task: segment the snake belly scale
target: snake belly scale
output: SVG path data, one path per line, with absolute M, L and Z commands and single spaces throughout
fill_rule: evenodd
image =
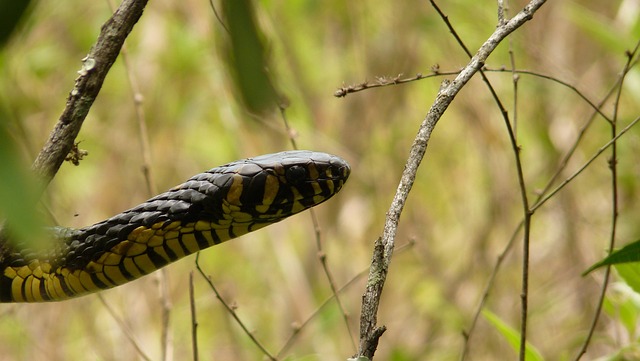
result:
M 264 227 L 326 201 L 340 190 L 350 174 L 350 167 L 343 159 L 329 154 L 309 151 L 288 151 L 236 161 L 194 176 L 186 182 L 139 205 L 96 224 L 81 229 L 53 228 L 50 248 L 46 250 L 33 250 L 18 242 L 0 240 L 0 302 L 38 302 L 62 300 L 118 286 L 153 272 L 170 263 L 198 251 Z

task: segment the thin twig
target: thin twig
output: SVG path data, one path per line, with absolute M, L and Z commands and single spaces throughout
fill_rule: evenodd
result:
M 491 94 L 502 115 L 515 158 L 519 189 L 521 195 L 524 221 L 523 222 L 523 244 L 522 269 L 521 314 L 520 341 L 520 348 L 519 357 L 521 361 L 525 360 L 527 326 L 528 304 L 529 259 L 530 243 L 530 228 L 532 213 L 529 208 L 528 194 L 520 155 L 520 148 L 517 142 L 517 138 L 507 112 L 494 88 L 482 69 L 479 69 L 479 73 Z M 430 0 L 432 5 L 441 17 L 455 38 L 468 56 L 472 57 L 470 52 L 449 21 L 447 16 L 443 13 L 434 1 Z M 505 25 L 503 10 L 500 5 L 498 27 Z
M 472 322 L 464 334 L 465 338 L 465 344 L 463 348 L 463 352 L 460 359 L 461 361 L 465 359 L 468 352 L 468 344 L 472 333 L 475 328 L 478 318 L 488 297 L 493 284 L 494 279 L 504 259 L 512 248 L 514 238 L 521 229 L 523 225 L 523 221 L 521 220 L 509 241 L 498 257 L 483 293 L 480 301 L 476 309 Z M 577 170 L 552 192 L 547 196 L 543 198 L 530 208 L 535 211 L 555 194 L 567 185 L 581 173 L 596 159 L 618 139 L 627 132 L 640 121 L 640 116 L 627 125 L 616 137 L 599 148 L 598 151 Z
M 617 80 L 601 101 L 597 105 L 593 103 L 576 88 L 572 85 L 556 78 L 535 72 L 523 70 L 518 70 L 517 74 L 525 74 L 543 78 L 560 84 L 568 88 L 588 103 L 592 107 L 594 111 L 581 128 L 578 135 L 568 151 L 563 157 L 554 173 L 540 192 L 538 198 L 530 210 L 535 211 L 555 194 L 567 185 L 583 171 L 603 152 L 613 143 L 611 142 L 607 143 L 580 168 L 574 174 L 568 178 L 550 194 L 546 194 L 565 169 L 573 155 L 577 149 L 587 130 L 597 115 L 601 115 L 606 121 L 611 122 L 609 116 L 603 113 L 601 109 L 618 87 L 622 79 L 621 77 Z M 468 351 L 470 339 L 476 325 L 476 321 L 478 318 L 492 287 L 486 287 L 474 314 L 472 322 L 465 334 L 465 342 L 461 359 L 464 360 Z M 507 244 L 497 260 L 487 285 L 492 284 L 496 273 L 502 262 L 502 260 L 512 248 L 513 237 Z M 639 119 L 638 119 L 622 130 L 619 136 L 621 136 L 634 126 Z M 522 220 L 514 231 L 514 235 L 521 229 L 523 222 Z M 502 72 L 506 70 L 502 69 L 485 69 L 485 71 L 495 71 Z
M 199 358 L 198 353 L 197 334 L 197 330 L 198 324 L 196 314 L 196 309 L 194 291 L 193 273 L 192 270 L 189 274 L 189 291 L 190 305 L 192 325 L 192 337 L 193 359 L 194 361 L 198 361 Z
M 32 165 L 33 170 L 40 180 L 43 186 L 47 185 L 53 178 L 71 149 L 85 119 L 102 86 L 106 75 L 118 56 L 124 41 L 139 19 L 148 0 L 123 0 L 111 18 L 102 26 L 101 31 L 96 43 L 83 60 L 83 65 L 75 82 L 75 86 L 68 96 L 66 106 L 49 138 Z
M 122 59 L 132 95 L 138 129 L 138 136 L 141 154 L 142 154 L 142 170 L 146 185 L 147 191 L 147 195 L 149 198 L 158 193 L 151 167 L 151 155 L 148 131 L 147 132 L 146 119 L 143 104 L 144 97 L 141 92 L 135 72 L 130 62 L 126 44 L 123 44 L 120 54 Z M 161 360 L 166 361 L 172 359 L 172 339 L 170 331 L 171 302 L 169 297 L 168 288 L 168 279 L 167 270 L 164 268 L 155 275 L 158 283 L 161 312 Z M 115 7 L 112 0 L 107 1 L 111 9 Z
M 169 294 L 169 290 L 168 273 L 167 268 L 162 268 L 157 274 L 156 279 L 158 284 L 159 298 L 161 310 L 161 361 L 173 360 L 173 345 L 170 326 L 170 318 L 172 306 L 171 300 Z
M 350 326 L 348 314 L 338 294 L 338 291 L 332 274 L 328 265 L 326 253 L 324 252 L 322 238 L 322 231 L 315 211 L 312 207 L 309 211 L 313 226 L 315 235 L 318 258 L 322 267 L 335 299 L 344 321 L 354 353 L 356 350 L 356 345 L 354 339 L 354 335 Z M 296 133 L 290 126 L 286 114 L 286 107 L 280 103 L 279 108 L 283 122 L 293 148 L 297 150 L 298 148 L 295 138 Z
M 419 80 L 443 76 L 458 75 L 461 70 L 453 71 L 441 71 L 436 66 L 429 75 L 424 75 L 420 73 L 413 77 L 409 78 L 401 78 L 382 76 L 376 76 L 377 82 L 373 84 L 366 81 L 358 84 L 354 84 L 342 87 L 337 90 L 334 95 L 345 93 L 343 96 L 347 94 L 358 92 L 374 88 L 398 85 L 407 83 Z M 510 73 L 514 76 L 519 76 L 524 74 L 552 81 L 568 88 L 588 104 L 595 112 L 609 122 L 612 120 L 606 114 L 601 111 L 601 106 L 594 103 L 585 95 L 573 85 L 567 82 L 550 75 L 548 75 L 534 71 L 523 69 L 516 69 L 513 65 L 508 69 L 502 66 L 497 68 L 484 66 L 481 71 L 485 72 Z M 514 132 L 516 128 L 514 124 Z
M 219 23 L 227 33 L 228 35 L 229 33 L 229 31 L 227 27 L 223 21 L 216 8 L 214 2 L 213 4 L 213 0 L 209 0 L 210 6 L 214 14 L 214 15 Z
M 196 268 L 200 274 L 206 281 L 216 296 L 249 338 L 251 339 L 253 343 L 257 346 L 268 359 L 273 361 L 277 361 L 277 358 L 271 355 L 271 354 L 252 333 L 248 329 L 239 317 L 235 311 L 234 307 L 230 306 L 222 297 L 215 286 L 210 276 L 206 275 L 202 269 L 199 264 L 199 258 L 200 252 L 197 252 L 196 258 L 195 262 Z
M 640 117 L 635 119 L 624 128 L 613 138 L 609 141 L 603 145 L 580 167 L 572 174 L 568 177 L 560 184 L 555 188 L 543 197 L 531 207 L 531 210 L 534 211 L 541 207 L 545 203 L 550 199 L 558 192 L 566 186 L 581 173 L 619 138 L 622 136 L 640 121 Z
M 512 249 L 517 239 L 517 237 L 522 228 L 524 223 L 521 221 L 514 231 L 505 247 L 497 258 L 491 274 L 483 291 L 480 301 L 476 307 L 472 321 L 467 330 L 463 332 L 464 340 L 463 350 L 459 360 L 461 361 L 465 360 L 470 348 L 470 342 L 478 320 L 481 313 L 488 299 L 490 292 L 493 287 L 496 277 L 503 262 Z
M 618 137 L 617 131 L 618 111 L 619 111 L 620 99 L 623 89 L 624 80 L 631 67 L 634 58 L 637 53 L 640 46 L 640 40 L 636 45 L 634 50 L 627 53 L 627 61 L 623 70 L 614 102 L 611 129 L 612 142 L 611 149 L 611 157 L 609 161 L 609 165 L 611 172 L 611 195 L 612 199 L 611 214 L 611 228 L 608 252 L 610 255 L 615 247 L 617 224 L 619 207 L 618 206 L 618 185 L 617 162 L 617 144 L 616 140 Z M 588 334 L 575 360 L 580 360 L 582 356 L 586 354 L 587 350 L 596 328 L 602 309 L 609 282 L 609 278 L 612 266 L 608 265 L 605 272 L 603 283 L 597 306 L 589 330 Z
M 115 312 L 105 300 L 101 293 L 97 293 L 96 295 L 103 305 L 107 310 L 110 315 L 118 324 L 120 328 L 124 333 L 126 337 L 131 343 L 134 347 L 140 356 L 145 360 L 150 361 L 152 360 L 142 349 L 134 338 L 131 332 L 128 327 L 121 318 L 117 316 Z
M 437 65 L 432 68 L 432 69 L 430 74 L 426 75 L 419 73 L 412 77 L 406 78 L 402 78 L 403 74 L 399 74 L 393 77 L 381 76 L 376 77 L 376 82 L 373 83 L 366 81 L 353 85 L 344 85 L 336 90 L 334 93 L 334 97 L 345 97 L 349 94 L 358 92 L 369 89 L 394 85 L 403 84 L 433 77 L 451 75 L 457 75 L 459 71 L 440 72 Z
M 335 298 L 335 295 L 331 295 L 320 304 L 317 309 L 312 312 L 302 323 L 295 325 L 294 330 L 276 356 L 280 360 L 291 346 L 296 338 L 301 332 L 314 318 L 318 316 L 323 309 L 328 306 L 331 301 Z M 367 268 L 359 272 L 342 286 L 337 289 L 337 293 L 340 294 L 359 280 L 368 274 L 369 269 Z M 395 253 L 400 253 L 415 245 L 415 241 L 412 239 L 406 243 L 396 248 Z
M 411 148 L 409 156 L 394 198 L 387 214 L 382 237 L 376 240 L 367 285 L 363 295 L 360 328 L 360 341 L 358 355 L 372 359 L 375 353 L 379 339 L 386 329 L 384 326 L 377 326 L 377 313 L 382 292 L 391 260 L 395 243 L 395 237 L 400 216 L 409 193 L 414 182 L 417 170 L 424 156 L 432 132 L 439 119 L 461 89 L 482 66 L 490 54 L 505 37 L 531 19 L 534 13 L 544 4 L 546 0 L 532 0 L 527 6 L 502 26 L 498 27 L 482 46 L 468 64 L 453 81 L 442 86 L 426 117 L 421 125 Z

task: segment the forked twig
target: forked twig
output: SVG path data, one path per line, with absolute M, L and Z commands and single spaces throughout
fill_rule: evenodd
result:
M 335 298 L 335 295 L 331 295 L 324 301 L 301 323 L 296 325 L 292 333 L 278 353 L 276 357 L 279 359 L 283 357 L 293 343 L 295 339 L 301 332 L 314 318 L 318 316 L 323 309 L 328 306 L 331 301 Z M 342 293 L 343 291 L 368 274 L 369 268 L 363 270 L 354 276 L 342 286 L 337 289 L 338 294 Z M 415 240 L 409 240 L 408 242 L 396 248 L 395 253 L 399 253 L 408 249 L 415 244 Z
M 530 237 L 530 230 L 531 220 L 533 213 L 529 208 L 528 192 L 524 178 L 524 174 L 520 152 L 520 148 L 517 142 L 517 137 L 508 115 L 506 108 L 503 105 L 497 93 L 482 69 L 479 72 L 501 113 L 513 152 L 517 172 L 518 184 L 522 202 L 523 216 L 522 268 L 521 305 L 521 316 L 519 360 L 524 361 L 526 350 L 528 308 L 528 300 Z M 464 50 L 467 55 L 471 58 L 471 54 L 466 46 L 449 21 L 447 16 L 440 10 L 434 0 L 429 0 L 443 20 L 459 44 Z M 499 13 L 498 26 L 505 25 L 504 10 L 499 2 Z
M 616 141 L 619 136 L 617 129 L 618 114 L 620 99 L 623 89 L 623 84 L 627 74 L 631 68 L 635 57 L 640 47 L 640 40 L 636 45 L 633 51 L 627 52 L 627 61 L 622 72 L 613 108 L 613 113 L 611 125 L 611 134 L 612 138 L 611 143 L 612 154 L 608 164 L 611 171 L 611 196 L 612 200 L 611 211 L 611 228 L 608 252 L 610 254 L 614 251 L 616 238 L 617 223 L 619 211 L 618 202 L 617 143 Z M 605 271 L 603 284 L 596 309 L 586 338 L 575 359 L 577 361 L 585 354 L 595 331 L 603 306 L 604 300 L 608 286 L 611 269 L 609 264 Z M 628 125 L 625 129 L 630 128 Z
M 411 148 L 409 156 L 394 198 L 387 214 L 382 237 L 376 240 L 367 285 L 363 295 L 360 328 L 360 342 L 357 357 L 365 357 L 371 360 L 375 353 L 379 338 L 387 328 L 377 325 L 377 315 L 380 299 L 393 252 L 398 222 L 410 190 L 414 182 L 417 170 L 424 156 L 432 132 L 439 119 L 460 90 L 483 65 L 490 54 L 505 37 L 532 18 L 533 14 L 544 4 L 546 0 L 532 0 L 527 6 L 502 26 L 499 26 L 473 57 L 469 63 L 456 77 L 452 82 L 443 85 L 437 95 L 435 100 L 421 126 Z
M 599 103 L 598 108 L 582 128 L 577 138 L 569 151 L 564 157 L 555 173 L 549 180 L 536 201 L 531 207 L 531 211 L 534 212 L 552 198 L 592 164 L 599 156 L 640 121 L 640 117 L 636 118 L 618 133 L 615 137 L 604 144 L 585 162 L 559 185 L 549 191 L 557 178 L 565 169 L 571 156 L 577 148 L 587 128 L 591 123 L 595 114 L 602 114 L 600 109 L 612 94 L 613 90 L 618 89 L 624 74 L 615 83 L 611 91 Z M 511 249 L 514 240 L 513 236 L 500 254 L 477 307 L 471 324 L 465 334 L 465 343 L 460 360 L 464 360 L 468 351 L 468 344 L 472 333 L 475 328 L 476 322 L 489 294 L 491 288 L 496 274 L 505 256 Z M 583 347 L 583 348 L 576 360 L 586 351 L 586 345 L 590 336 L 588 336 Z M 523 224 L 521 221 L 514 231 L 514 237 L 519 231 Z M 592 328 L 594 327 L 598 317 L 594 317 Z M 607 115 L 603 115 L 605 119 L 609 119 Z M 602 298 L 604 294 L 604 289 L 601 297 Z M 593 334 L 593 329 L 589 332 Z M 570 88 L 575 91 L 574 87 Z

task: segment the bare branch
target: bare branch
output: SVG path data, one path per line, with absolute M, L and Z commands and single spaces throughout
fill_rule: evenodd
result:
M 385 225 L 382 237 L 376 241 L 368 280 L 363 297 L 360 326 L 360 339 L 358 356 L 372 359 L 378 344 L 379 338 L 385 330 L 384 326 L 377 326 L 377 315 L 380 299 L 393 252 L 395 243 L 395 237 L 400 216 L 409 193 L 414 182 L 417 170 L 424 156 L 432 132 L 435 126 L 456 95 L 475 73 L 479 71 L 490 54 L 505 37 L 532 18 L 533 14 L 544 4 L 546 0 L 532 0 L 526 7 L 510 20 L 498 28 L 481 47 L 469 63 L 452 82 L 443 86 L 438 93 L 435 100 L 422 124 L 414 141 L 400 182 L 386 218 Z
M 148 0 L 124 0 L 109 20 L 103 25 L 97 41 L 83 61 L 83 65 L 76 80 L 75 85 L 68 97 L 66 106 L 48 140 L 34 162 L 32 168 L 45 187 L 53 178 L 73 146 L 82 124 L 98 94 L 109 70 L 118 56 L 125 40 L 141 16 Z
M 190 306 L 192 322 L 192 336 L 193 358 L 194 361 L 198 361 L 199 357 L 198 355 L 197 332 L 197 328 L 198 324 L 196 316 L 196 309 L 194 291 L 193 272 L 190 272 L 189 277 L 189 290 Z

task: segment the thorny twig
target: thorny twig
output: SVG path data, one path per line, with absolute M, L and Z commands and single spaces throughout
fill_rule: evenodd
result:
M 334 92 L 334 97 L 346 97 L 349 93 L 354 93 L 368 89 L 402 84 L 438 76 L 455 75 L 459 74 L 459 71 L 440 72 L 438 65 L 434 65 L 431 70 L 431 73 L 426 75 L 419 73 L 412 77 L 407 78 L 403 78 L 403 74 L 399 74 L 393 77 L 385 76 L 380 76 L 376 77 L 376 81 L 373 83 L 366 81 L 353 85 L 344 85 Z

